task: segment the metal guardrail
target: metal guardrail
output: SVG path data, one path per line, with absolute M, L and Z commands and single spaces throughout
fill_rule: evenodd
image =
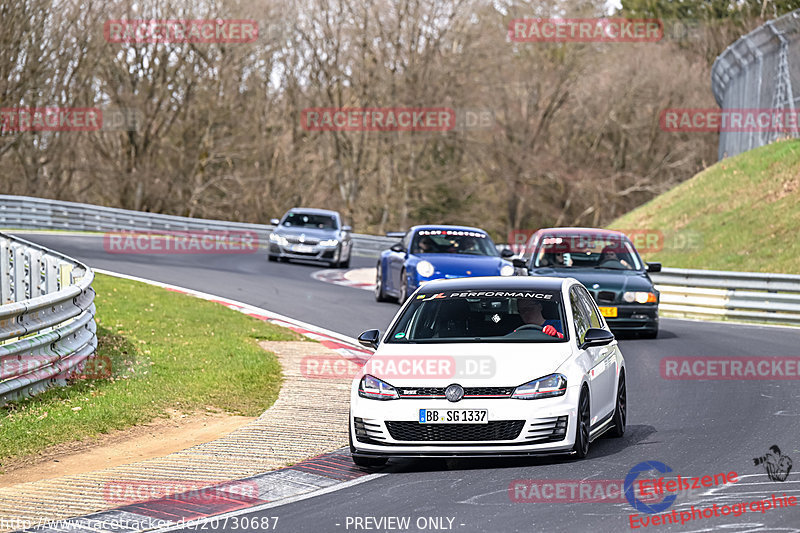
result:
M 681 269 L 663 269 L 661 273 L 650 275 L 661 293 L 659 311 L 667 316 L 708 319 L 726 319 L 781 324 L 800 325 L 800 275 Z
M 156 233 L 182 231 L 249 231 L 255 233 L 261 246 L 266 246 L 273 225 L 234 222 L 150 213 L 71 202 L 20 196 L 0 195 L 0 227 L 19 229 L 43 229 L 98 232 L 110 232 L 131 231 Z M 362 234 L 352 234 L 354 254 L 376 258 L 380 252 L 393 244 L 398 239 Z
M 719 55 L 712 67 L 712 91 L 719 106 L 724 109 L 756 109 L 781 111 L 790 114 L 795 113 L 800 104 L 800 93 L 796 88 L 800 86 L 800 10 L 796 10 L 777 19 L 770 21 L 737 40 Z M 769 143 L 780 137 L 797 137 L 796 125 L 793 132 L 760 131 L 756 128 L 741 132 L 721 131 L 717 158 L 722 159 Z
M 89 357 L 96 352 L 97 344 L 92 270 L 78 261 L 28 241 L 0 233 L 0 405 L 17 398 L 33 395 L 51 386 L 65 384 L 68 377 L 79 373 Z

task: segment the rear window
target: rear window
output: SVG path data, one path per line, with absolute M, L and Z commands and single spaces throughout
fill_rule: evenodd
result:
M 564 342 L 568 340 L 565 318 L 560 292 L 522 289 L 495 291 L 451 291 L 439 293 L 418 294 L 409 304 L 387 337 L 386 343 L 521 342 Z M 565 336 L 561 339 L 545 334 L 542 329 L 550 325 Z

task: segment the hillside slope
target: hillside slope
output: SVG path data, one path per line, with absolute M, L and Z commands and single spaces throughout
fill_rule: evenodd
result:
M 661 261 L 664 266 L 701 269 L 789 273 L 800 274 L 800 140 L 785 140 L 723 160 L 680 185 L 614 221 L 609 228 L 626 230 L 645 230 L 663 237 L 663 249 L 655 251 L 644 250 L 645 260 Z

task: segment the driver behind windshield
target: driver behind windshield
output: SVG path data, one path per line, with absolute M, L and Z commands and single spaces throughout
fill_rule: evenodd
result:
M 604 247 L 600 255 L 598 266 L 602 267 L 615 268 L 618 264 L 627 269 L 632 269 L 631 265 L 622 257 L 627 254 L 617 254 L 615 245 L 609 245 Z
M 542 332 L 553 337 L 564 338 L 562 326 L 560 320 L 547 319 L 542 315 L 543 304 L 539 300 L 528 298 L 519 298 L 517 301 L 517 308 L 520 316 L 525 323 L 542 327 Z
M 414 253 L 434 253 L 436 250 L 436 245 L 432 238 L 428 236 L 423 236 L 419 241 L 416 249 Z

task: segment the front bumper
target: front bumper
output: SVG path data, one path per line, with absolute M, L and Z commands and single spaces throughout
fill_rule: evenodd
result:
M 384 401 L 360 398 L 354 390 L 351 395 L 350 430 L 355 455 L 377 457 L 435 457 L 521 455 L 569 453 L 574 445 L 579 387 L 568 387 L 566 395 L 560 397 L 532 400 L 520 400 L 508 398 L 468 398 L 455 403 L 442 399 L 417 399 L 405 398 Z M 487 409 L 489 424 L 422 424 L 418 422 L 420 409 Z M 493 440 L 492 435 L 503 435 L 501 439 Z M 426 440 L 411 440 L 419 437 Z
M 617 331 L 649 331 L 657 329 L 659 324 L 658 306 L 654 304 L 612 304 L 600 303 L 599 306 L 606 307 L 617 307 L 617 317 L 605 317 L 605 319 L 611 329 Z
M 333 246 L 307 245 L 309 247 L 299 251 L 293 247 L 298 246 L 293 244 L 285 245 L 281 245 L 271 242 L 269 245 L 269 253 L 271 256 L 290 259 L 310 260 L 329 261 L 337 259 L 337 253 L 338 247 Z

